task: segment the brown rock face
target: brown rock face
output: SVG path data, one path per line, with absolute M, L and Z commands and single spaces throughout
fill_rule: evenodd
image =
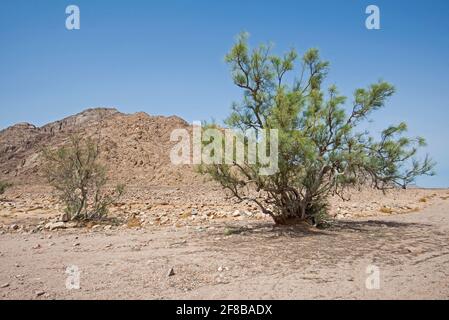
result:
M 71 134 L 76 133 L 89 137 L 99 138 L 102 161 L 108 164 L 111 180 L 139 186 L 146 185 L 166 185 L 170 186 L 182 184 L 202 183 L 203 179 L 195 174 L 192 166 L 176 166 L 171 164 L 169 156 L 174 143 L 170 141 L 170 135 L 173 129 L 190 127 L 187 122 L 178 117 L 151 116 L 142 112 L 128 115 L 111 108 L 98 108 L 86 110 L 80 113 L 52 123 L 39 127 L 26 123 L 20 123 L 0 131 L 0 178 L 19 183 L 23 182 L 40 184 L 44 182 L 39 170 L 41 163 L 40 150 L 44 147 L 56 147 L 65 144 Z

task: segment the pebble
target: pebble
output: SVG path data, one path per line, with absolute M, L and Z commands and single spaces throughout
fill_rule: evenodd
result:
M 63 222 L 67 222 L 71 219 L 69 219 L 69 214 L 67 213 L 63 213 L 62 215 L 61 213 L 60 220 Z
M 64 222 L 58 221 L 60 222 L 52 222 L 48 223 L 45 225 L 45 229 L 49 229 L 51 231 L 58 229 L 62 229 L 67 227 L 66 226 Z
M 45 293 L 45 291 L 37 291 L 35 292 L 36 296 L 39 296 L 37 297 L 44 295 Z
M 170 268 L 167 274 L 168 277 L 174 276 L 175 274 L 174 269 L 172 268 Z

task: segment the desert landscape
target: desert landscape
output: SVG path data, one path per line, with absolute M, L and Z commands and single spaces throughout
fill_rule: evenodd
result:
M 40 127 L 27 123 L 20 123 L 0 131 L 0 180 L 13 183 L 0 198 L 0 299 L 372 299 L 449 299 L 449 189 L 394 189 L 384 192 L 362 187 L 348 191 L 347 201 L 335 196 L 329 199 L 329 225 L 325 228 L 304 225 L 278 226 L 252 202 L 238 203 L 217 183 L 197 173 L 192 165 L 174 165 L 168 160 L 171 147 L 170 134 L 176 128 L 190 128 L 190 124 L 178 117 L 153 116 L 145 113 L 125 114 L 113 108 L 95 108 Z M 109 184 L 123 183 L 127 186 L 124 195 L 111 206 L 107 219 L 87 222 L 67 221 L 63 215 L 63 205 L 42 174 L 42 148 L 63 146 L 74 133 L 99 139 L 101 162 L 108 165 Z M 366 288 L 367 268 L 370 264 L 379 267 L 380 288 L 370 289 Z M 67 269 L 73 266 L 79 270 L 80 287 L 70 290 L 66 288 Z

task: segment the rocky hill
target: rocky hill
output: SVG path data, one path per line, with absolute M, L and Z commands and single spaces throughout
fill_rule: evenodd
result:
M 169 186 L 202 183 L 203 178 L 196 175 L 192 166 L 175 166 L 170 163 L 169 154 L 174 142 L 170 142 L 170 133 L 176 128 L 188 128 L 190 124 L 178 117 L 151 116 L 142 112 L 131 114 L 124 114 L 112 108 L 97 108 L 86 110 L 80 113 L 52 123 L 39 127 L 26 123 L 20 123 L 0 131 L 0 179 L 9 180 L 20 184 L 25 182 L 39 184 L 44 182 L 39 170 L 41 161 L 40 155 L 42 147 L 54 147 L 66 143 L 71 134 L 76 133 L 97 138 L 100 142 L 102 160 L 108 164 L 110 175 L 113 181 L 119 181 L 127 184 L 140 186 L 157 185 L 165 185 Z

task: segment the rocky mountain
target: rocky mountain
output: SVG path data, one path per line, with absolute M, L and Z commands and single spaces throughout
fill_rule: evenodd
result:
M 55 147 L 66 143 L 71 134 L 76 133 L 86 137 L 91 136 L 100 140 L 101 158 L 108 166 L 111 179 L 131 185 L 141 186 L 150 185 L 180 185 L 202 183 L 204 179 L 195 174 L 192 166 L 176 166 L 171 164 L 169 156 L 171 148 L 174 143 L 170 141 L 170 133 L 176 128 L 188 128 L 190 124 L 178 117 L 151 116 L 142 112 L 131 114 L 124 114 L 113 108 L 96 108 L 87 110 L 67 118 L 38 127 L 28 123 L 20 123 L 0 131 L 0 178 L 18 183 L 34 183 L 39 184 L 44 182 L 39 170 L 41 162 L 41 148 L 46 147 Z

